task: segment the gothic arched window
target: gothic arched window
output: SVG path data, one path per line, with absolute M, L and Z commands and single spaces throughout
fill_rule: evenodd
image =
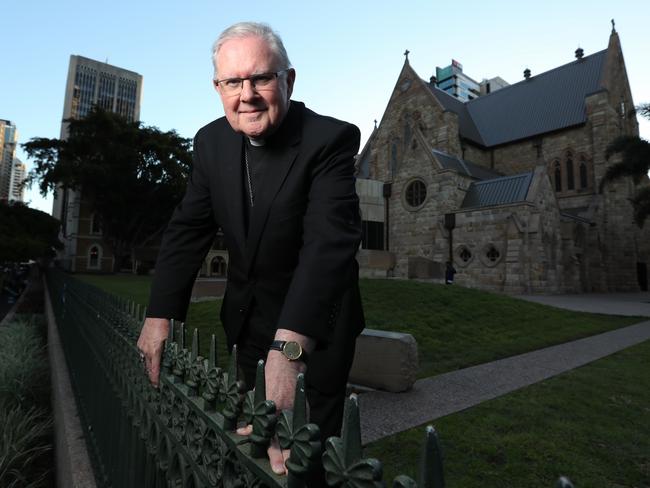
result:
M 101 234 L 101 220 L 100 216 L 96 213 L 91 214 L 91 234 L 96 235 Z
M 404 125 L 404 145 L 410 144 L 409 143 L 412 136 L 412 131 L 410 123 L 407 120 Z
M 391 143 L 390 150 L 390 169 L 391 177 L 395 175 L 397 170 L 398 154 L 398 144 L 399 140 L 396 138 L 394 138 Z
M 227 266 L 225 259 L 221 256 L 216 256 L 211 263 L 211 276 L 226 276 Z
M 560 192 L 562 191 L 561 170 L 561 166 L 559 161 L 556 161 L 554 165 L 554 176 L 555 190 L 556 192 Z
M 585 190 L 588 186 L 588 173 L 586 161 L 584 157 L 580 158 L 579 170 L 579 174 L 580 188 Z
M 567 190 L 575 190 L 575 185 L 573 165 L 573 157 L 571 152 L 567 152 L 565 164 L 566 168 L 567 178 Z

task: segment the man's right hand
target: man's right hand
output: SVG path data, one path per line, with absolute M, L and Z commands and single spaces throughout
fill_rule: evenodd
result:
M 159 383 L 160 370 L 160 366 L 164 343 L 168 338 L 170 323 L 169 319 L 155 318 L 146 318 L 141 333 L 137 342 L 137 346 L 143 358 L 145 371 L 154 387 L 158 387 Z

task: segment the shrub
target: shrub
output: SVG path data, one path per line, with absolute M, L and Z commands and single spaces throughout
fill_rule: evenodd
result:
M 8 488 L 19 487 L 42 487 L 50 471 L 42 468 L 44 454 L 48 453 L 52 448 L 49 439 L 51 435 L 52 421 L 51 417 L 45 409 L 34 407 L 25 408 L 20 405 L 0 405 L 0 429 L 2 433 L 0 439 L 0 486 Z
M 4 327 L 0 327 L 0 404 L 11 405 L 42 405 L 48 403 L 49 389 L 49 370 L 43 342 L 35 319 L 29 320 L 16 320 Z
M 48 479 L 51 461 L 47 454 L 52 450 L 51 442 L 52 418 L 49 408 L 49 369 L 42 336 L 42 319 L 34 318 L 28 320 L 22 319 L 16 320 L 0 328 L 0 487 L 7 488 L 51 486 L 52 481 Z

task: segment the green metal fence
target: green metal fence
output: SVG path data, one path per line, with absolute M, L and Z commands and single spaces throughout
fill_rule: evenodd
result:
M 259 362 L 255 390 L 247 392 L 237 376 L 236 349 L 231 356 L 229 366 L 225 371 L 217 365 L 215 336 L 211 338 L 209 358 L 199 356 L 199 337 L 195 330 L 190 345 L 186 343 L 185 326 L 173 327 L 165 347 L 159 388 L 153 388 L 146 378 L 135 346 L 145 312 L 135 303 L 125 301 L 58 271 L 48 273 L 48 284 L 55 316 L 64 348 L 98 483 L 102 487 L 130 488 L 171 487 L 178 488 L 221 487 L 303 487 L 309 474 L 323 466 L 328 485 L 335 487 L 383 488 L 382 465 L 377 459 L 363 459 L 357 398 L 353 394 L 347 401 L 341 438 L 331 437 L 321 446 L 318 427 L 307 422 L 304 377 L 299 376 L 293 412 L 276 412 L 274 404 L 265 398 L 264 363 Z M 402 474 L 393 480 L 393 487 L 444 488 L 444 481 L 441 451 L 436 431 L 430 426 L 425 429 L 421 460 L 416 479 Z M 281 446 L 291 450 L 286 478 L 271 472 L 266 455 L 266 449 L 273 435 L 278 436 Z M 250 437 L 237 436 L 234 428 L 243 421 L 254 426 Z M 562 477 L 555 486 L 571 488 L 571 483 Z

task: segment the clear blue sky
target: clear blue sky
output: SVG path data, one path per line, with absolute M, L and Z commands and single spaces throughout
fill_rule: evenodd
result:
M 268 21 L 281 35 L 298 75 L 293 98 L 305 102 L 315 111 L 353 122 L 361 128 L 363 144 L 373 128 L 373 120 L 381 118 L 404 60 L 403 52 L 409 48 L 411 64 L 422 78 L 428 79 L 437 66 L 446 67 L 452 58 L 462 62 L 466 74 L 477 80 L 499 76 L 511 83 L 521 80 L 526 66 L 535 75 L 572 61 L 578 45 L 588 55 L 606 48 L 613 18 L 619 31 L 635 104 L 650 102 L 650 0 L 630 0 L 462 1 L 453 2 L 406 0 L 399 2 L 332 0 L 325 2 L 303 1 L 126 0 L 4 0 L 0 5 L 0 31 L 3 41 L 0 81 L 0 117 L 17 123 L 21 143 L 35 137 L 59 137 L 69 56 L 74 53 L 136 71 L 144 76 L 141 118 L 144 123 L 192 137 L 201 126 L 224 114 L 212 86 L 211 43 L 225 27 L 240 20 Z M 42 200 L 35 187 L 25 195 L 31 206 L 51 212 L 51 195 Z M 650 123 L 640 120 L 642 137 L 650 138 Z M 31 167 L 22 150 L 18 156 Z

